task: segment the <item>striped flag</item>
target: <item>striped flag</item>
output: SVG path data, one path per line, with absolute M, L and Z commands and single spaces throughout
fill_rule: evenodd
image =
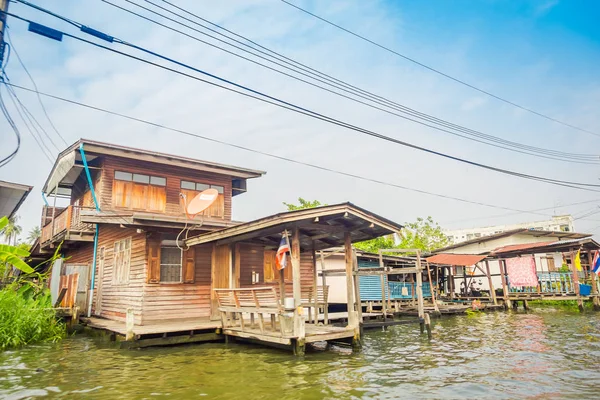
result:
M 596 274 L 600 275 L 600 252 L 598 251 L 596 251 L 593 259 L 592 266 L 592 272 Z
M 279 247 L 276 253 L 276 264 L 277 270 L 281 270 L 285 268 L 287 264 L 287 254 L 290 250 L 289 242 L 286 233 L 283 233 L 282 236 Z

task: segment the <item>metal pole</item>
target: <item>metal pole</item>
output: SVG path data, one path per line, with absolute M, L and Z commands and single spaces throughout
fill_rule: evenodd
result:
M 0 66 L 4 65 L 4 56 L 6 44 L 4 38 L 4 34 L 6 26 L 7 15 L 9 4 L 9 0 L 0 0 L 0 12 L 1 10 L 0 17 Z

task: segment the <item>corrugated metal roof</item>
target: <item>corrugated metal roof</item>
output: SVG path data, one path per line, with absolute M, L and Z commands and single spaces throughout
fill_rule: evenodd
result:
M 543 247 L 552 244 L 556 243 L 556 241 L 549 241 L 551 242 L 546 242 L 530 243 L 510 245 L 505 246 L 495 249 L 492 253 L 498 254 L 499 253 L 510 252 L 530 249 L 538 247 Z M 581 239 L 572 239 L 574 240 L 562 241 L 560 243 L 565 243 L 573 241 L 577 242 Z
M 448 265 L 465 266 L 471 266 L 476 264 L 480 261 L 486 258 L 486 255 L 459 254 L 455 254 L 441 253 L 426 258 L 426 262 L 432 263 Z

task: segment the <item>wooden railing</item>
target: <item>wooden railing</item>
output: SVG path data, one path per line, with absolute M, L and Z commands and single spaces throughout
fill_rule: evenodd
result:
M 80 214 L 81 208 L 90 208 L 86 207 L 74 206 L 70 205 L 61 212 L 54 216 L 54 221 L 50 222 L 42 228 L 40 243 L 45 243 L 51 240 L 56 236 L 64 232 L 73 230 L 78 231 L 91 231 L 93 228 L 93 224 L 85 223 L 81 222 Z

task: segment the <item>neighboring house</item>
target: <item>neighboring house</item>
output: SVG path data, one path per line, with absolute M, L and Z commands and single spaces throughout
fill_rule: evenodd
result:
M 513 230 L 474 239 L 435 250 L 433 254 L 454 254 L 487 255 L 501 249 L 514 248 L 531 244 L 547 245 L 561 241 L 567 241 L 586 238 L 592 235 L 569 232 L 562 232 L 544 231 L 529 229 L 515 229 Z M 554 252 L 545 254 L 536 254 L 535 259 L 538 270 L 551 271 L 559 269 L 563 262 L 561 253 Z M 499 265 L 497 260 L 490 260 L 489 264 L 492 277 L 492 283 L 495 289 L 502 288 Z M 459 292 L 460 283 L 464 281 L 465 268 L 467 275 L 475 271 L 470 267 L 462 267 L 456 266 L 454 270 L 455 292 Z M 478 278 L 477 283 L 481 282 L 480 289 L 489 290 L 488 280 L 484 278 Z
M 41 254 L 51 255 L 60 243 L 66 258 L 62 274 L 79 273 L 80 307 L 87 311 L 92 265 L 96 264 L 95 285 L 92 313 L 106 318 L 124 320 L 128 308 L 133 309 L 136 323 L 155 321 L 171 318 L 210 316 L 210 269 L 194 268 L 200 263 L 210 263 L 211 254 L 192 249 L 183 252 L 178 246 L 177 238 L 183 238 L 236 225 L 232 220 L 232 197 L 246 192 L 246 180 L 262 176 L 265 172 L 82 139 L 60 153 L 42 190 L 47 196 L 66 197 L 70 204 L 63 208 L 44 207 L 42 219 L 42 233 L 37 250 Z M 184 211 L 185 198 L 189 201 L 205 188 L 215 188 L 219 193 L 217 201 L 201 215 L 190 221 Z M 86 175 L 85 160 L 89 168 L 92 188 Z M 97 233 L 97 253 L 94 254 L 94 238 Z
M 6 216 L 7 218 L 11 218 L 22 204 L 32 189 L 32 186 L 8 182 L 4 181 L 0 181 L 0 217 Z
M 450 241 L 455 244 L 501 233 L 513 231 L 519 229 L 530 229 L 542 231 L 574 232 L 573 217 L 570 215 L 563 215 L 561 216 L 554 216 L 549 220 L 528 222 L 504 225 L 470 228 L 454 230 L 448 230 L 444 232 Z
M 345 261 L 343 249 L 332 248 L 317 255 L 317 268 L 320 286 L 324 282 L 329 288 L 329 304 L 346 304 L 347 300 L 346 289 L 346 278 L 344 273 Z M 413 274 L 396 275 L 384 276 L 384 285 L 387 299 L 398 300 L 412 299 L 415 285 L 414 273 Z M 359 277 L 359 284 L 361 299 L 363 303 L 367 301 L 382 301 L 381 278 L 377 275 Z M 355 249 L 358 266 L 360 270 L 380 269 L 379 255 Z M 414 267 L 416 257 L 384 255 L 383 258 L 384 268 L 401 268 Z M 431 297 L 430 287 L 424 259 L 423 261 L 423 294 L 425 298 Z M 323 279 L 323 269 L 326 273 Z M 407 287 L 403 292 L 402 287 Z

